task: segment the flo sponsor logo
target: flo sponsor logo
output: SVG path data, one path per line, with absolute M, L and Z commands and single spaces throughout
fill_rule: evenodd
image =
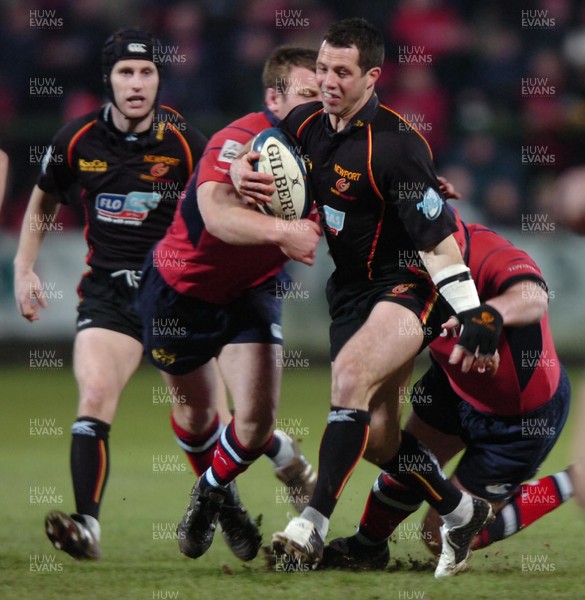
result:
M 61 504 L 64 502 L 62 494 L 56 494 L 57 487 L 53 486 L 30 486 L 29 491 L 29 504 Z
M 286 350 L 280 347 L 275 350 L 276 367 L 284 369 L 309 369 L 309 359 L 302 356 L 302 350 Z
M 63 28 L 64 20 L 63 22 L 63 17 L 57 16 L 57 10 L 39 9 L 31 9 L 29 12 L 29 26 L 34 29 L 59 29 Z
M 177 473 L 185 473 L 187 469 L 186 465 L 181 461 L 181 457 L 177 455 L 161 454 L 152 455 L 152 469 L 153 473 L 160 473 L 164 474 Z
M 280 554 L 273 553 L 274 567 L 276 572 L 309 572 L 311 568 L 310 564 L 303 564 L 297 559 L 286 554 Z
M 178 318 L 159 318 L 153 319 L 152 334 L 154 337 L 177 338 L 182 338 L 187 336 L 187 329 L 185 326 L 181 326 Z
M 31 554 L 29 557 L 29 572 L 34 573 L 59 573 L 63 571 L 63 564 L 57 561 L 57 557 L 55 555 L 37 554 Z
M 400 45 L 398 49 L 398 62 L 401 64 L 425 64 L 430 65 L 432 62 L 432 56 L 426 50 L 425 45 Z
M 531 145 L 522 146 L 521 153 L 521 160 L 523 165 L 549 166 L 556 164 L 556 156 L 549 151 L 549 146 Z
M 152 525 L 152 537 L 153 541 L 175 541 L 181 539 L 185 539 L 185 532 L 177 532 L 177 523 L 171 522 L 154 522 Z
M 31 145 L 29 148 L 29 164 L 32 166 L 38 165 L 38 166 L 42 165 L 45 170 L 48 165 L 62 165 L 64 162 L 64 158 L 62 154 L 56 153 L 54 151 L 54 147 L 50 145 Z
M 183 64 L 187 62 L 187 54 L 181 53 L 178 45 L 153 45 L 153 62 L 158 65 L 162 65 Z
M 309 291 L 302 289 L 303 287 L 302 282 L 284 281 L 276 281 L 276 297 L 285 300 L 309 300 Z
M 62 85 L 58 85 L 56 78 L 52 77 L 51 78 L 45 77 L 33 77 L 29 79 L 29 95 L 32 97 L 41 98 L 62 97 L 64 92 Z
M 399 131 L 404 132 L 417 132 L 423 134 L 428 134 L 432 132 L 433 128 L 431 123 L 427 122 L 425 114 L 417 113 L 403 113 L 402 116 L 404 120 L 399 120 Z
M 32 369 L 59 369 L 63 368 L 64 364 L 63 358 L 58 357 L 55 350 L 29 350 L 29 367 Z
M 155 268 L 170 269 L 176 269 L 183 270 L 186 266 L 186 260 L 180 257 L 179 250 L 154 249 L 153 254 L 153 265 Z
M 554 438 L 556 435 L 556 430 L 555 426 L 551 426 L 548 418 L 522 418 L 521 423 L 521 435 L 526 438 L 533 439 L 543 439 Z
M 423 525 L 420 523 L 406 523 L 404 522 L 399 525 L 395 534 L 398 540 L 407 541 L 432 541 L 432 533 L 429 531 L 424 531 Z
M 62 222 L 57 222 L 57 214 L 31 214 L 29 217 L 29 230 L 35 232 L 42 232 L 46 233 L 53 232 L 62 232 L 64 228 Z
M 521 83 L 521 92 L 523 97 L 529 97 L 542 98 L 551 97 L 556 94 L 556 87 L 549 84 L 549 78 L 545 77 L 542 78 L 538 77 L 533 78 L 522 78 Z
M 63 435 L 63 427 L 57 426 L 57 422 L 55 418 L 29 418 L 29 435 L 32 437 L 59 437 Z
M 555 563 L 552 563 L 549 559 L 549 555 L 537 554 L 523 554 L 521 558 L 521 569 L 523 573 L 538 573 L 547 572 L 551 573 L 556 571 Z
M 309 495 L 303 493 L 303 487 L 301 486 L 292 487 L 284 486 L 278 486 L 274 489 L 276 490 L 275 498 L 276 504 L 287 504 L 306 505 L 310 499 Z
M 547 350 L 521 350 L 521 367 L 524 369 L 551 368 L 556 368 L 558 365 L 558 361 L 555 355 L 553 355 Z
M 186 404 L 187 400 L 186 395 L 181 394 L 178 386 L 153 386 L 153 404 L 160 405 Z
M 428 405 L 432 404 L 432 396 L 425 391 L 424 387 L 414 385 L 416 386 L 399 386 L 399 404 L 424 405 Z
M 556 228 L 556 224 L 552 221 L 550 219 L 548 214 L 536 213 L 527 213 L 521 215 L 521 229 L 523 232 L 538 233 L 545 233 L 554 232 Z
M 521 10 L 521 26 L 525 29 L 548 29 L 553 27 L 556 25 L 556 21 L 554 17 L 549 16 L 549 9 L 535 9 L 533 10 Z
M 279 29 L 300 29 L 309 27 L 309 17 L 303 17 L 303 11 L 298 9 L 294 10 L 275 10 L 275 26 Z
M 294 438 L 305 437 L 309 435 L 309 427 L 302 424 L 302 418 L 277 418 L 275 428 Z

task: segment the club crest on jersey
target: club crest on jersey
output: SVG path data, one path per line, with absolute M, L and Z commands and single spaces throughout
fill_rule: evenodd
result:
M 152 209 L 156 209 L 161 199 L 161 194 L 154 192 L 140 192 L 134 191 L 126 195 L 110 193 L 101 193 L 96 198 L 96 207 L 97 219 L 104 222 L 138 225 L 145 220 Z
M 428 220 L 436 220 L 441 213 L 443 206 L 443 202 L 437 191 L 429 186 L 426 191 L 421 201 L 417 203 L 416 208 L 421 211 Z
M 324 204 L 323 209 L 326 224 L 330 231 L 336 235 L 343 230 L 345 218 L 345 212 L 334 209 Z

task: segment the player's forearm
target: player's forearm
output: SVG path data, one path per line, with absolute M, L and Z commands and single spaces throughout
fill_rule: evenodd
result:
M 548 310 L 548 297 L 546 291 L 536 282 L 532 280 L 525 280 L 516 283 L 498 296 L 486 301 L 486 303 L 492 306 L 502 315 L 504 326 L 515 327 L 519 327 L 539 322 Z
M 198 187 L 198 202 L 201 214 L 208 232 L 226 243 L 233 245 L 248 245 L 279 244 L 282 233 L 279 229 L 279 224 L 283 224 L 283 221 L 262 214 L 248 206 L 244 205 L 231 186 L 212 182 L 206 182 Z
M 18 246 L 14 261 L 15 274 L 25 273 L 33 269 L 47 230 L 47 226 L 58 212 L 59 204 L 53 196 L 45 193 L 35 186 L 32 194 L 22 223 Z
M 419 251 L 419 254 L 427 270 L 433 279 L 441 271 L 447 267 L 458 264 L 465 265 L 460 250 L 453 236 L 451 234 L 433 248 L 425 251 Z

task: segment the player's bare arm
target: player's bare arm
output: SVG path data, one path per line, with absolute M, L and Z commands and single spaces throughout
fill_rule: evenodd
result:
M 232 163 L 230 169 L 230 176 L 234 186 L 238 193 L 248 202 L 253 204 L 257 202 L 270 203 L 272 195 L 276 189 L 273 184 L 274 178 L 272 175 L 255 171 L 253 165 L 260 157 L 259 153 L 251 151 L 252 139 L 242 149 L 239 155 Z
M 198 187 L 198 205 L 207 229 L 211 234 L 229 244 L 237 245 L 277 244 L 286 256 L 308 265 L 313 265 L 320 236 L 320 227 L 312 221 L 305 219 L 294 221 L 287 221 L 264 215 L 241 202 L 232 185 L 207 180 Z
M 48 223 L 58 212 L 60 206 L 57 199 L 54 195 L 47 193 L 35 186 L 32 192 L 22 225 L 17 252 L 14 261 L 14 287 L 17 306 L 22 316 L 32 322 L 39 319 L 38 311 L 39 307 L 47 308 L 47 301 L 41 292 L 42 286 L 40 279 L 34 271 L 34 266 L 44 238 L 46 233 L 46 227 L 31 227 L 31 223 Z
M 434 247 L 420 252 L 421 259 L 445 300 L 449 302 L 456 313 L 457 317 L 453 317 L 443 324 L 444 328 L 451 329 L 459 323 L 463 325 L 461 332 L 460 343 L 456 345 L 449 359 L 450 364 L 461 364 L 462 372 L 468 372 L 473 368 L 479 371 L 485 370 L 489 366 L 494 373 L 494 364 L 492 359 L 497 349 L 497 342 L 502 325 L 502 318 L 496 308 L 485 304 L 480 304 L 478 294 L 468 268 L 464 263 L 458 246 L 452 234 Z
M 1 212 L 4 200 L 6 189 L 8 176 L 9 160 L 8 155 L 2 150 L 0 150 L 0 212 Z

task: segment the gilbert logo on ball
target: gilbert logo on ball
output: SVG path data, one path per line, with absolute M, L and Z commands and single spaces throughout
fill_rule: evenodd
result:
M 306 178 L 306 168 L 304 162 L 297 152 L 293 142 L 284 131 L 278 128 L 269 128 L 259 133 L 254 139 L 252 145 L 252 150 L 260 154 L 260 158 L 254 165 L 256 171 L 271 174 L 275 179 L 274 183 L 276 190 L 272 196 L 272 203 L 259 206 L 260 210 L 266 214 L 288 220 L 304 218 L 308 215 L 311 207 L 311 201 Z

